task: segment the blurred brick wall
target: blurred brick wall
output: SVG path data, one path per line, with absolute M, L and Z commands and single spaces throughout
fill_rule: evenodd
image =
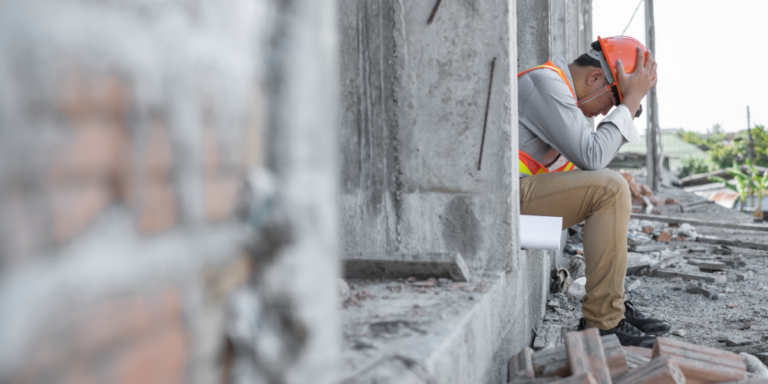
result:
M 229 295 L 244 284 L 252 272 L 251 257 L 244 252 L 244 223 L 235 216 L 246 175 L 263 164 L 264 88 L 259 53 L 260 26 L 258 1 L 147 1 L 27 0 L 4 2 L 0 20 L 0 196 L 0 383 L 219 383 L 226 349 L 225 312 Z

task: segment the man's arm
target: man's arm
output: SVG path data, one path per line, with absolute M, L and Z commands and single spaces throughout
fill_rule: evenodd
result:
M 633 125 L 629 109 L 625 106 L 617 108 L 603 120 L 597 132 L 592 132 L 591 126 L 575 103 L 573 96 L 561 79 L 553 77 L 549 79 L 542 79 L 536 86 L 535 91 L 520 114 L 519 120 L 537 136 L 551 146 L 582 170 L 596 170 L 605 168 L 615 156 L 625 141 L 640 141 Z M 623 130 L 619 129 L 618 125 L 622 126 Z

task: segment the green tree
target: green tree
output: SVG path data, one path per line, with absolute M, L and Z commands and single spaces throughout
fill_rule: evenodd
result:
M 763 197 L 768 189 L 768 171 L 765 171 L 761 176 L 754 164 L 747 160 L 747 166 L 749 167 L 754 191 L 757 196 L 757 201 L 755 211 L 753 215 L 763 220 L 763 215 L 761 205 Z
M 741 205 L 741 211 L 744 212 L 746 202 L 746 198 L 754 188 L 753 182 L 751 177 L 740 170 L 736 163 L 734 162 L 732 167 L 726 169 L 727 173 L 734 177 L 735 184 L 730 183 L 722 177 L 715 176 L 711 176 L 708 178 L 710 181 L 723 183 L 725 187 L 732 190 L 738 194 Z

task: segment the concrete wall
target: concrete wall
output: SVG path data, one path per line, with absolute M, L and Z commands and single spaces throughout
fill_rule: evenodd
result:
M 589 49 L 592 39 L 591 0 L 517 0 L 518 15 L 529 15 L 519 19 L 518 30 L 518 72 L 542 64 L 548 60 L 561 57 L 570 62 Z
M 144 1 L 14 0 L 4 2 L 0 21 L 0 227 L 0 382 L 105 382 L 146 383 L 281 382 L 332 382 L 338 349 L 338 323 L 335 319 L 336 235 L 336 132 L 337 68 L 334 3 L 328 0 L 271 1 L 203 0 Z
M 349 251 L 386 250 L 393 251 L 460 252 L 471 269 L 511 269 L 516 256 L 517 232 L 512 224 L 518 215 L 517 187 L 517 167 L 512 166 L 517 147 L 516 88 L 514 72 L 515 33 L 514 2 L 503 0 L 476 2 L 443 2 L 432 24 L 426 24 L 435 3 L 419 1 L 362 1 L 342 0 L 340 6 L 342 107 L 341 118 L 342 247 Z M 496 61 L 481 171 L 477 171 L 491 66 L 494 57 Z

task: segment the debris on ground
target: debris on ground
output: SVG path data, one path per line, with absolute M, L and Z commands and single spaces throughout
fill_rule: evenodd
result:
M 762 378 L 766 368 L 758 358 L 748 354 L 740 354 L 663 337 L 658 337 L 652 350 L 643 348 L 621 346 L 615 334 L 601 336 L 595 327 L 586 330 L 567 332 L 564 345 L 535 351 L 526 347 L 508 361 L 508 382 L 516 384 L 545 382 L 562 383 L 614 383 L 618 384 L 641 383 L 717 383 Z
M 673 332 L 665 336 L 677 341 L 738 353 L 745 353 L 768 365 L 768 287 L 768 239 L 764 233 L 768 228 L 768 224 L 756 224 L 749 215 L 709 203 L 698 196 L 675 188 L 662 188 L 658 194 L 651 195 L 637 183 L 633 197 L 633 210 L 640 212 L 646 208 L 642 201 L 643 195 L 654 203 L 652 215 L 632 214 L 643 218 L 630 218 L 627 236 L 627 267 L 624 287 L 627 298 L 646 316 L 663 320 L 671 325 Z M 583 223 L 569 228 L 562 264 L 557 264 L 565 270 L 562 281 L 558 281 L 556 270 L 551 273 L 554 279 L 548 301 L 557 298 L 558 306 L 550 305 L 546 307 L 545 318 L 551 319 L 556 316 L 563 333 L 556 348 L 564 349 L 567 332 L 575 331 L 582 316 L 582 301 L 566 294 L 572 283 L 563 290 L 565 279 L 576 280 L 568 275 L 568 266 L 578 265 L 578 261 L 570 262 L 576 256 L 580 262 L 584 258 L 583 237 Z M 645 357 L 633 352 L 626 354 L 628 366 L 641 366 L 637 360 Z M 549 350 L 543 349 L 535 352 L 536 356 Z

